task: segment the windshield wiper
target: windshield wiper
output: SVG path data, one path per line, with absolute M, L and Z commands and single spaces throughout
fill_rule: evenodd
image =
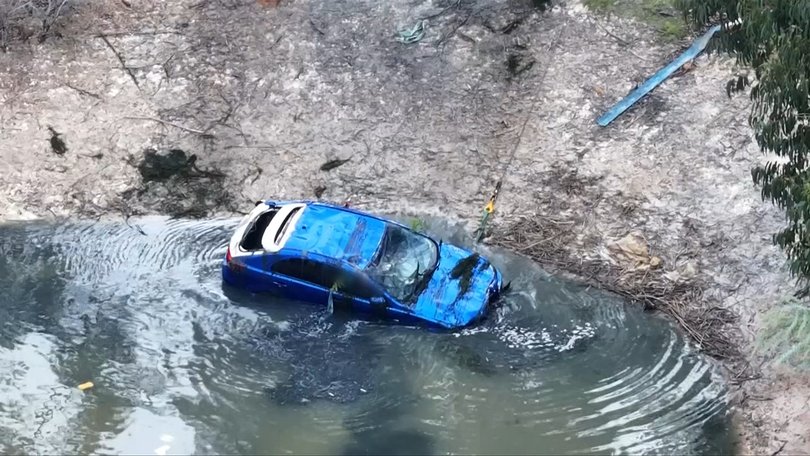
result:
M 423 273 L 417 280 L 411 293 L 408 295 L 407 300 L 410 301 L 416 296 L 418 296 L 425 288 L 430 279 L 437 268 L 439 263 L 440 252 L 437 248 L 436 258 L 433 267 Z M 417 276 L 418 274 L 418 266 L 417 268 Z

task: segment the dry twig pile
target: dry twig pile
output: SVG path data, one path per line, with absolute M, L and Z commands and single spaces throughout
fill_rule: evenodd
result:
M 70 6 L 71 0 L 0 0 L 0 47 L 5 52 L 12 41 L 26 41 L 33 38 L 43 42 L 59 18 L 66 13 Z
M 674 281 L 665 276 L 662 269 L 654 267 L 624 268 L 603 257 L 587 258 L 574 255 L 569 248 L 575 242 L 576 232 L 571 222 L 566 222 L 547 217 L 528 217 L 520 220 L 505 229 L 499 229 L 499 235 L 491 241 L 497 245 L 522 254 L 553 270 L 573 275 L 587 283 L 617 294 L 633 302 L 641 304 L 646 310 L 656 310 L 666 313 L 676 321 L 704 353 L 719 359 L 736 358 L 739 354 L 726 331 L 729 323 L 736 318 L 733 312 L 709 302 L 704 298 L 702 284 L 696 281 Z

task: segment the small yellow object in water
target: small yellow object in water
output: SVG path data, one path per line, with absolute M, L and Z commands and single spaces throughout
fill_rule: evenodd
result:
M 78 388 L 83 391 L 91 388 L 94 386 L 93 382 L 89 381 L 78 385 Z

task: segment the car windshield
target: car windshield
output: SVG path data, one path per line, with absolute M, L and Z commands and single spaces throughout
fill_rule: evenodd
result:
M 369 267 L 367 272 L 369 276 L 381 285 L 394 297 L 398 300 L 403 301 L 411 297 L 414 293 L 428 277 L 435 267 L 438 261 L 438 249 L 435 242 L 423 236 L 396 225 L 388 225 L 382 243 L 379 254 Z

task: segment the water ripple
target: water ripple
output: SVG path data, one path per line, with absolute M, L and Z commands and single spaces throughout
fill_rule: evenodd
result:
M 20 375 L 0 388 L 0 452 L 141 452 L 168 447 L 188 452 L 247 453 L 386 453 L 392 448 L 418 453 L 532 454 L 543 448 L 543 453 L 654 453 L 727 451 L 725 413 L 725 391 L 713 365 L 693 352 L 667 322 L 625 304 L 619 298 L 553 278 L 526 260 L 499 251 L 489 252 L 514 287 L 495 314 L 478 326 L 455 332 L 442 332 L 324 313 L 321 307 L 257 296 L 222 287 L 218 269 L 236 219 L 194 221 L 149 217 L 120 222 L 60 224 L 14 224 L 0 227 L 0 287 L 7 291 L 0 298 L 0 363 Z M 32 383 L 39 409 L 36 414 L 16 396 L 25 372 L 44 372 Z M 47 391 L 75 391 L 75 385 L 91 378 L 97 384 L 91 393 L 46 399 Z M 41 439 L 34 439 L 29 427 L 42 420 Z M 452 241 L 465 242 L 456 229 L 446 228 Z M 74 438 L 61 438 L 68 425 Z

